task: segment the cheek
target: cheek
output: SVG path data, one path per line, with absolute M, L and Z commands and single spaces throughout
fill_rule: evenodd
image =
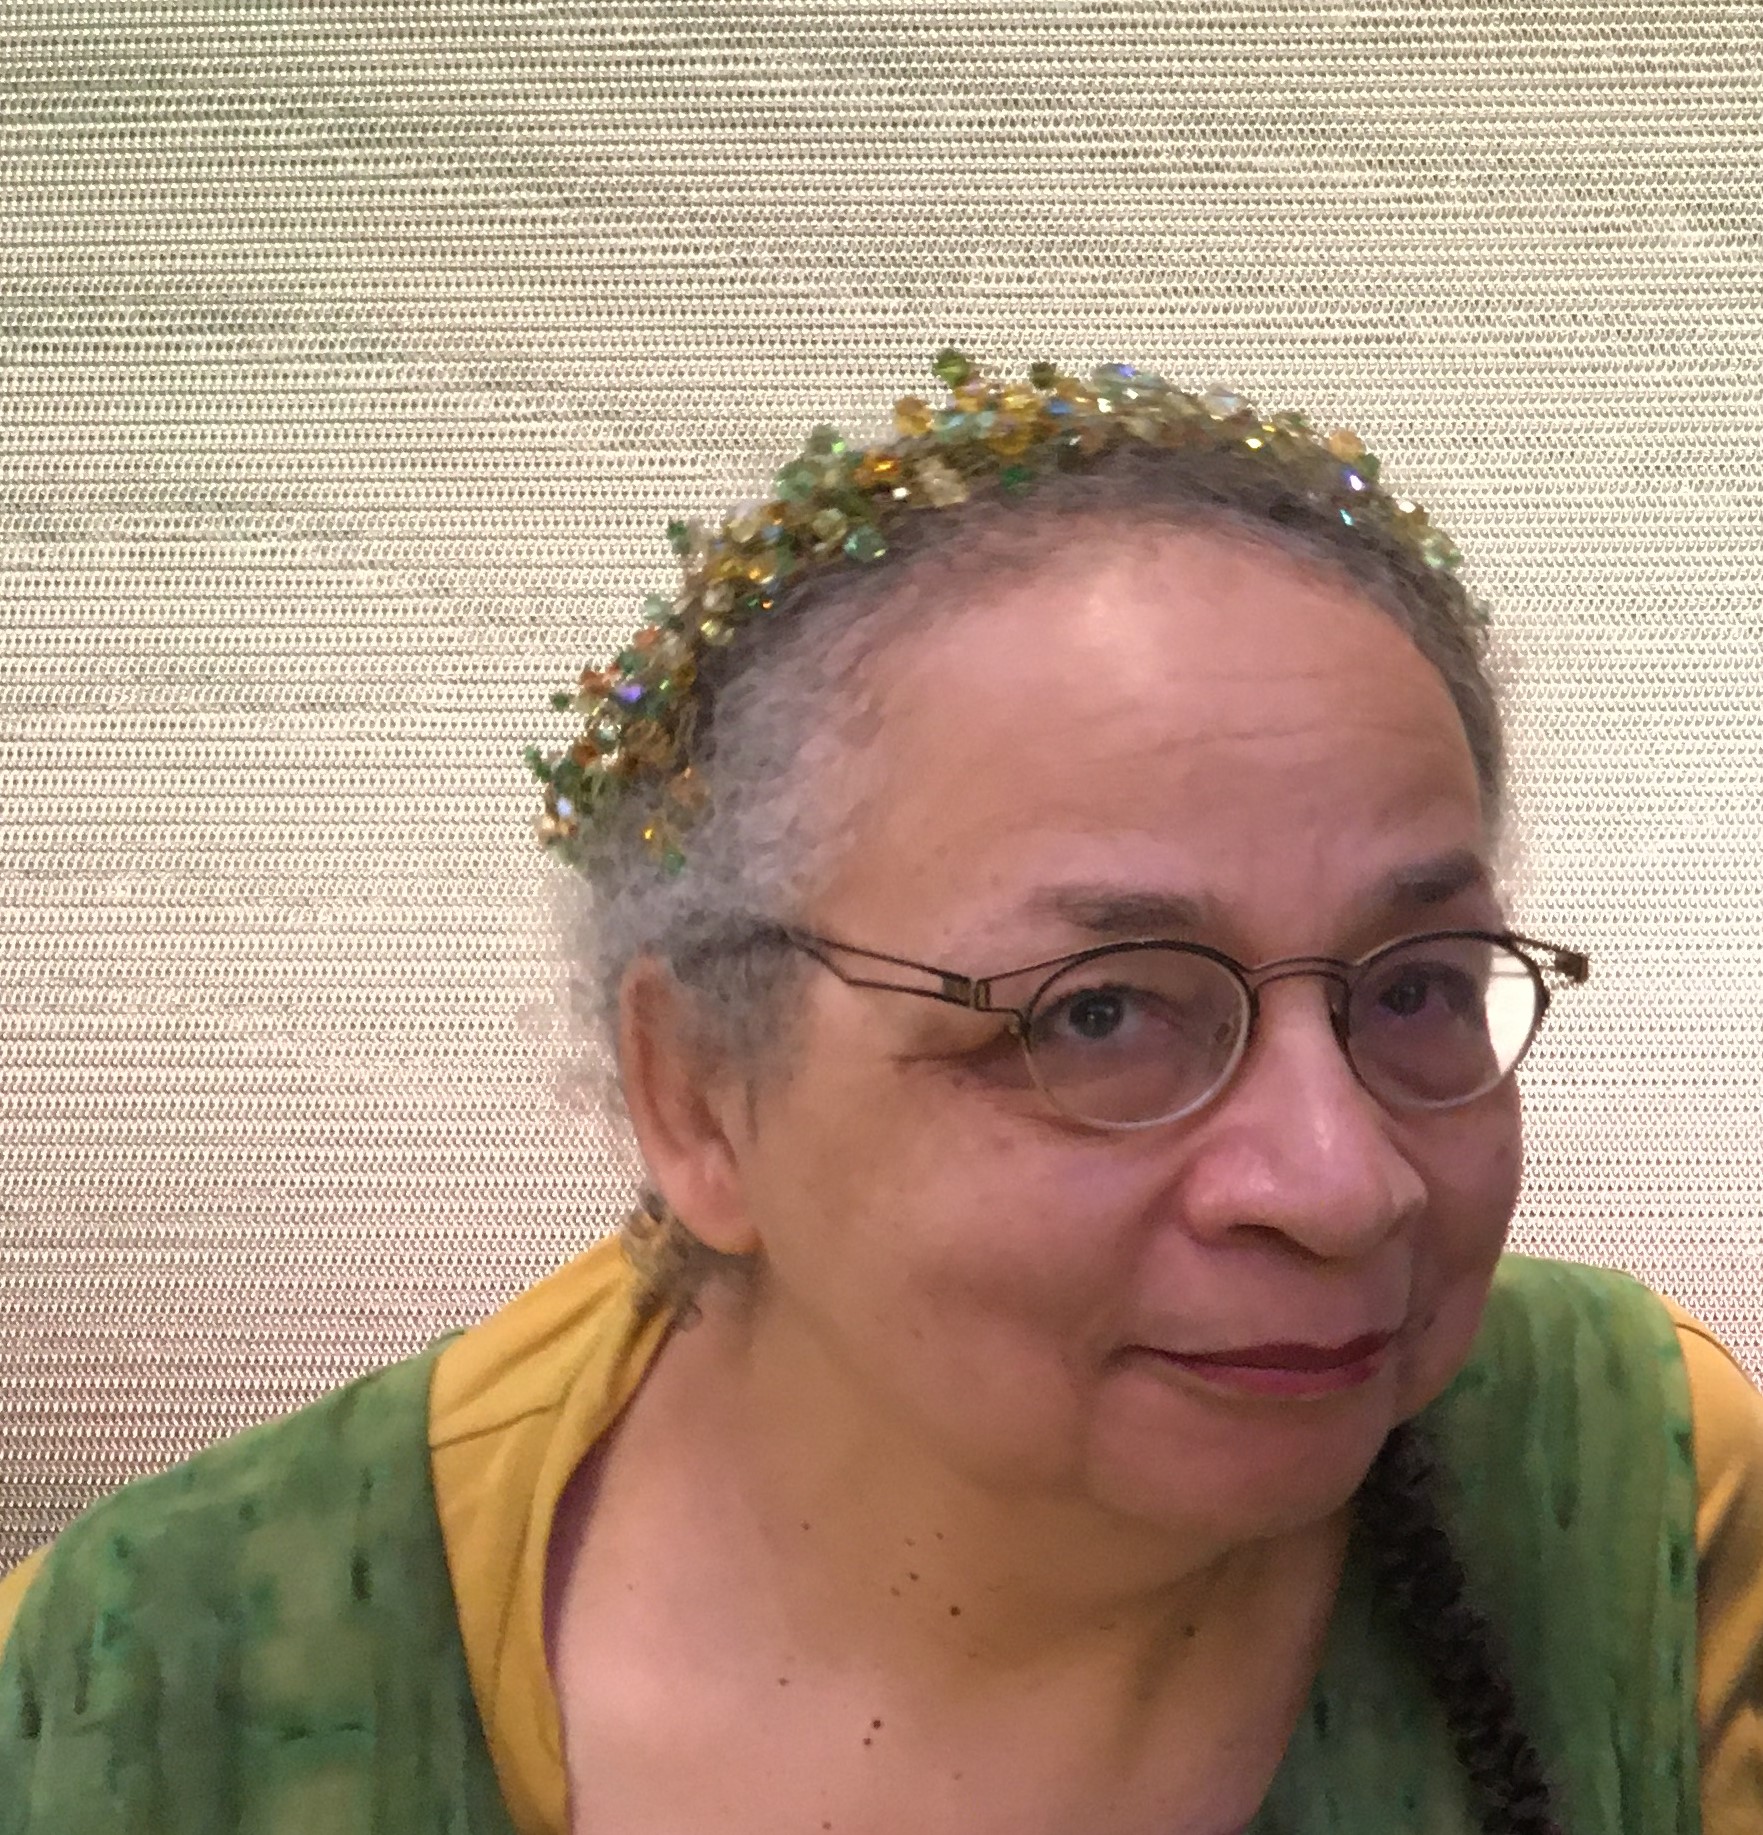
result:
M 1111 1316 L 1130 1265 L 1132 1231 L 1121 1227 L 1144 1183 L 1091 1142 L 956 1091 L 920 1067 L 865 1066 L 849 1060 L 804 1077 L 765 1118 L 760 1176 L 749 1190 L 774 1292 L 872 1397 L 907 1417 L 969 1469 L 1047 1476 L 1072 1454 L 1086 1355 Z
M 1446 1387 L 1467 1356 L 1478 1327 L 1492 1275 L 1504 1247 L 1521 1180 L 1522 1150 L 1517 1091 L 1510 1084 L 1466 1116 L 1440 1118 L 1445 1124 L 1460 1118 L 1462 1127 L 1437 1127 L 1437 1137 L 1416 1150 L 1425 1165 L 1432 1202 L 1415 1241 L 1415 1282 L 1419 1326 L 1402 1377 L 1402 1415 L 1416 1413 Z

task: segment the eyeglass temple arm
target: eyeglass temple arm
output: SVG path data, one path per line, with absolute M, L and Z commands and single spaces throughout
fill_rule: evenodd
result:
M 894 991 L 956 1005 L 974 1011 L 995 1011 L 990 1002 L 990 981 L 978 980 L 909 959 L 838 942 L 807 932 L 779 927 L 778 933 L 785 941 L 814 958 L 848 986 L 885 991 Z M 940 985 L 935 989 L 892 981 L 855 975 L 831 959 L 830 951 L 868 961 L 910 970 L 935 978 Z
M 1587 954 L 1514 933 L 1507 933 L 1509 941 L 1525 949 L 1537 952 L 1545 958 L 1544 966 L 1551 968 L 1575 985 L 1583 985 L 1590 976 L 1590 960 Z

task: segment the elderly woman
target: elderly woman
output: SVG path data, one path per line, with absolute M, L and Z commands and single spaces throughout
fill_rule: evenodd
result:
M 1568 1830 L 1663 1835 L 1763 1829 L 1763 1400 L 1698 1326 L 1620 1275 L 1501 1256 L 1522 1160 L 1514 1070 L 1582 954 L 1514 932 L 1493 883 L 1502 755 L 1478 612 L 1424 511 L 1384 491 L 1360 441 L 1118 367 L 999 385 L 946 351 L 947 407 L 901 401 L 894 438 L 862 450 L 822 428 L 763 503 L 672 534 L 685 577 L 614 664 L 559 700 L 587 721 L 566 753 L 531 759 L 547 790 L 540 835 L 582 873 L 595 973 L 649 1187 L 629 1225 L 483 1325 L 100 1505 L 0 1593 L 0 1831 L 481 1831 L 594 1835 L 1187 1835 Z

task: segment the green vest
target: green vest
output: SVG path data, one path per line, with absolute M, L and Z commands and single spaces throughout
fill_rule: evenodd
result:
M 511 1835 L 469 1684 L 430 1483 L 425 1424 L 432 1353 L 378 1373 L 107 1499 L 68 1530 L 26 1598 L 0 1667 L 0 1835 Z M 1446 1459 L 1453 1542 L 1500 1636 L 1526 1728 L 1550 1770 L 1569 1835 L 1700 1835 L 1695 1711 L 1695 1477 L 1686 1381 L 1670 1320 L 1656 1300 L 1624 1276 L 1508 1257 L 1469 1366 L 1425 1418 Z M 1478 1828 L 1441 1714 L 1355 1559 L 1350 1561 L 1321 1673 L 1253 1835 L 1470 1835 Z

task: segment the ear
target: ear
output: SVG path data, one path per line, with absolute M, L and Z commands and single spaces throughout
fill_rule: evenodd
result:
M 744 1082 L 705 1037 L 690 996 L 666 964 L 652 956 L 641 956 L 628 968 L 621 988 L 618 1048 L 621 1085 L 642 1157 L 659 1191 L 694 1236 L 714 1250 L 727 1255 L 749 1254 L 760 1246 L 743 1204 L 739 1168 L 748 1112 Z

